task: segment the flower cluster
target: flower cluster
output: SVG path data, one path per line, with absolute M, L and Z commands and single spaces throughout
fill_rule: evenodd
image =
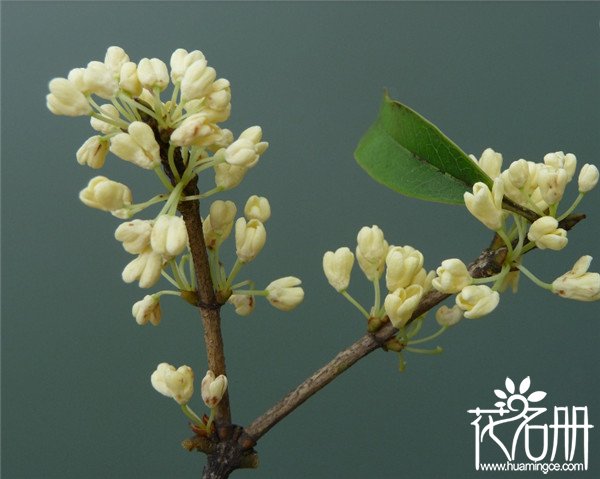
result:
M 201 383 L 201 396 L 206 406 L 211 410 L 211 414 L 208 420 L 201 419 L 188 405 L 194 391 L 194 374 L 191 368 L 185 365 L 177 368 L 167 363 L 160 363 L 151 376 L 151 383 L 155 390 L 167 397 L 174 399 L 177 403 L 181 405 L 183 412 L 202 430 L 210 432 L 216 406 L 220 403 L 227 389 L 228 383 L 226 376 L 222 375 L 216 377 L 212 370 L 208 370 Z
M 243 216 L 236 219 L 237 207 L 232 201 L 217 200 L 211 204 L 209 212 L 203 223 L 203 233 L 207 247 L 212 279 L 218 294 L 234 306 L 236 314 L 247 317 L 255 308 L 255 296 L 264 296 L 272 306 L 283 311 L 290 311 L 302 302 L 304 295 L 300 279 L 290 276 L 281 278 L 272 282 L 263 290 L 254 289 L 254 282 L 249 279 L 233 284 L 243 266 L 254 260 L 266 244 L 266 234 L 265 222 L 271 217 L 271 207 L 267 198 L 253 195 L 247 199 L 243 212 Z M 236 255 L 237 259 L 230 272 L 226 274 L 219 255 L 221 246 L 234 230 Z
M 196 291 L 196 280 L 185 221 L 177 213 L 180 202 L 202 199 L 239 185 L 249 169 L 254 167 L 269 145 L 263 140 L 260 126 L 247 127 L 236 139 L 231 131 L 218 125 L 229 118 L 231 110 L 230 82 L 217 78 L 215 69 L 209 66 L 202 52 L 177 49 L 170 58 L 170 70 L 162 60 L 144 58 L 135 64 L 121 47 L 112 46 L 107 50 L 104 61 L 92 61 L 85 67 L 72 69 L 66 78 L 55 78 L 50 82 L 46 105 L 54 115 L 89 116 L 92 128 L 98 133 L 85 141 L 76 153 L 77 163 L 98 169 L 104 166 L 108 152 L 144 170 L 153 170 L 167 191 L 138 204 L 134 204 L 131 190 L 125 185 L 102 176 L 95 176 L 80 194 L 80 199 L 86 206 L 110 212 L 116 217 L 127 220 L 116 229 L 115 236 L 127 252 L 137 256 L 123 269 L 122 278 L 127 283 L 137 282 L 141 288 L 152 288 L 163 275 L 178 291 L 162 291 L 146 297 L 133 305 L 132 312 L 138 324 L 159 324 L 161 316 L 159 300 L 161 295 Z M 264 290 L 232 290 L 232 281 L 243 265 L 253 260 L 264 246 L 266 239 L 265 223 L 270 215 L 270 206 L 265 197 L 251 196 L 244 209 L 244 216 L 234 221 L 237 209 L 231 201 L 215 201 L 203 222 L 203 231 L 211 262 L 211 272 L 216 291 L 225 299 L 229 298 L 239 314 L 248 315 L 254 307 L 254 295 L 264 295 L 277 309 L 290 310 L 303 300 L 303 291 L 297 278 L 287 277 L 273 282 Z M 228 276 L 224 273 L 218 254 L 220 246 L 234 227 L 238 261 Z M 212 172 L 215 186 L 197 195 L 184 195 L 184 188 L 198 176 Z M 130 219 L 136 214 L 157 203 L 164 203 L 160 212 L 152 219 Z M 171 82 L 172 90 L 165 100 L 161 97 Z M 235 288 L 252 283 L 248 280 Z
M 108 212 L 125 221 L 117 227 L 114 235 L 126 251 L 136 257 L 123 268 L 122 279 L 127 283 L 137 282 L 141 288 L 151 288 L 163 277 L 175 288 L 146 295 L 132 306 L 132 314 L 139 325 L 158 325 L 161 320 L 160 298 L 164 295 L 178 295 L 197 306 L 197 280 L 189 237 L 204 239 L 208 254 L 211 278 L 217 301 L 222 306 L 229 299 L 238 314 L 247 315 L 254 309 L 254 296 L 264 296 L 276 308 L 286 311 L 294 309 L 304 298 L 300 279 L 290 276 L 274 280 L 263 290 L 254 290 L 252 281 L 233 282 L 243 266 L 255 259 L 265 245 L 266 231 L 264 224 L 271 216 L 271 206 L 266 198 L 253 195 L 246 202 L 243 217 L 236 219 L 237 208 L 232 201 L 215 200 L 202 222 L 202 231 L 193 231 L 180 212 L 184 202 L 201 200 L 238 186 L 268 148 L 259 126 L 250 126 L 235 137 L 232 131 L 221 126 L 231 114 L 231 93 L 229 81 L 218 76 L 201 51 L 178 49 L 171 55 L 169 66 L 157 58 L 144 58 L 135 63 L 121 47 L 111 46 L 102 61 L 91 61 L 84 67 L 71 69 L 66 78 L 51 79 L 46 100 L 48 110 L 57 115 L 89 117 L 91 126 L 96 133 L 85 141 L 75 154 L 78 163 L 97 170 L 104 166 L 110 153 L 145 172 L 151 170 L 160 182 L 162 192 L 140 203 L 135 203 L 129 186 L 102 176 L 93 177 L 79 197 L 86 206 Z M 152 375 L 152 384 L 156 390 L 178 402 L 193 422 L 209 431 L 212 418 L 205 424 L 187 406 L 193 392 L 193 372 L 187 365 L 177 368 L 163 362 Z M 202 397 L 211 411 L 220 402 L 227 388 L 227 379 L 209 371 L 202 382 Z M 236 262 L 227 274 L 218 251 L 233 229 L 235 233 Z M 159 212 L 144 219 L 132 217 L 156 204 L 163 204 Z M 201 192 L 196 183 L 201 176 L 208 176 L 200 185 L 215 183 Z
M 561 226 L 561 221 L 568 217 L 582 200 L 598 183 L 599 171 L 595 165 L 585 164 L 580 170 L 577 183 L 579 194 L 572 204 L 563 212 L 559 213 L 559 208 L 567 186 L 575 177 L 578 163 L 575 155 L 561 151 L 546 154 L 541 163 L 520 159 L 511 163 L 508 168 L 502 170 L 503 156 L 490 148 L 484 151 L 479 160 L 470 156 L 493 181 L 492 190 L 485 183 L 475 183 L 473 191 L 464 193 L 465 205 L 472 214 L 487 227 L 495 231 L 504 242 L 508 252 L 504 270 L 494 278 L 500 290 L 511 282 L 515 290 L 519 270 L 539 285 L 563 297 L 585 301 L 596 301 L 600 294 L 600 283 L 589 280 L 595 273 L 569 277 L 568 287 L 558 287 L 557 283 L 565 283 L 558 280 L 551 284 L 543 283 L 521 264 L 522 255 L 532 249 L 562 250 L 568 243 L 567 230 Z M 505 199 L 531 211 L 534 217 L 529 220 L 506 208 Z M 439 291 L 451 293 L 465 290 L 461 287 L 452 289 L 447 286 L 448 280 L 441 279 L 433 284 Z M 589 263 L 587 255 L 580 260 L 586 271 Z M 456 272 L 457 282 L 463 273 Z M 467 295 L 474 297 L 466 286 Z M 461 307 L 461 302 L 457 296 L 457 304 Z M 447 279 L 453 277 L 446 272 Z M 512 217 L 512 225 L 508 220 Z
M 363 227 L 359 232 L 357 238 L 356 257 L 347 246 L 325 253 L 323 259 L 323 269 L 329 283 L 333 287 L 358 308 L 369 321 L 371 329 L 376 329 L 388 318 L 396 328 L 402 328 L 412 316 L 420 300 L 431 288 L 434 271 L 429 272 L 423 267 L 424 259 L 421 252 L 410 246 L 390 246 L 384 237 L 384 233 L 377 225 L 370 227 Z M 369 312 L 347 292 L 355 257 L 366 278 L 373 283 L 375 295 L 374 303 Z M 382 305 L 380 280 L 385 273 L 387 292 Z

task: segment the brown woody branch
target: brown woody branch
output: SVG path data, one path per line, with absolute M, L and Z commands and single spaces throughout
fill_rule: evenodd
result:
M 353 344 L 341 352 L 327 364 L 317 371 L 275 405 L 245 428 L 245 432 L 256 441 L 296 408 L 358 361 L 373 351 L 381 347 L 399 332 L 388 322 L 375 333 L 368 333 Z M 488 277 L 499 273 L 507 253 L 506 248 L 498 245 L 495 237 L 490 248 L 484 250 L 474 262 L 469 265 L 469 271 L 472 277 L 477 278 Z M 411 322 L 450 296 L 432 289 L 421 301 L 409 321 Z M 586 217 L 582 214 L 573 214 L 561 221 L 559 227 L 569 230 Z
M 189 245 L 195 272 L 197 284 L 198 305 L 203 323 L 204 337 L 208 362 L 208 369 L 212 370 L 216 376 L 221 374 L 226 375 L 226 366 L 221 326 L 220 309 L 222 305 L 217 300 L 211 278 L 207 252 L 203 232 L 198 200 L 179 202 L 178 209 L 181 213 L 185 223 L 189 240 Z M 168 161 L 169 138 L 172 130 L 159 130 L 155 120 L 149 117 L 144 120 L 152 127 L 160 147 L 160 153 L 163 169 L 173 185 L 177 183 Z M 231 415 L 228 392 L 227 391 L 217 406 L 215 421 L 217 425 L 231 423 Z M 200 194 L 197 182 L 197 176 L 194 176 L 188 184 L 184 186 L 183 193 L 186 197 Z M 174 163 L 180 177 L 182 177 L 185 167 L 179 148 L 174 153 Z

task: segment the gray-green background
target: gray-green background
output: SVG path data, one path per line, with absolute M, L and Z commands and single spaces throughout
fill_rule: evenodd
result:
M 549 151 L 575 152 L 580 162 L 600 162 L 598 85 L 599 3 L 391 3 L 2 2 L 2 456 L 3 478 L 198 478 L 204 457 L 182 451 L 178 442 L 188 435 L 186 420 L 174 402 L 154 392 L 148 377 L 160 361 L 191 365 L 201 378 L 206 367 L 200 322 L 192 309 L 170 296 L 164 300 L 162 325 L 139 328 L 130 314 L 131 305 L 146 293 L 120 281 L 121 270 L 131 258 L 112 237 L 119 220 L 105 213 L 85 208 L 77 199 L 78 192 L 96 172 L 77 165 L 74 152 L 92 132 L 86 120 L 52 116 L 44 107 L 48 81 L 103 55 L 109 45 L 121 45 L 136 62 L 144 56 L 168 59 L 174 48 L 201 49 L 219 74 L 232 82 L 233 114 L 227 125 L 236 133 L 258 123 L 272 146 L 237 191 L 219 197 L 243 201 L 252 193 L 269 197 L 273 211 L 266 248 L 245 273 L 262 285 L 289 273 L 303 278 L 307 298 L 300 308 L 285 315 L 261 301 L 252 317 L 241 318 L 225 307 L 223 320 L 234 420 L 247 425 L 305 377 L 364 333 L 361 316 L 327 284 L 320 267 L 323 252 L 345 245 L 352 247 L 360 226 L 379 224 L 390 243 L 416 245 L 424 254 L 430 270 L 446 257 L 474 258 L 491 234 L 462 208 L 424 203 L 400 196 L 376 184 L 353 161 L 353 149 L 377 113 L 383 88 L 433 121 L 464 150 L 478 155 L 489 145 L 504 154 L 505 164 L 521 157 L 538 161 Z M 465 321 L 437 341 L 446 350 L 442 356 L 408 356 L 408 370 L 400 375 L 394 354 L 374 352 L 295 412 L 260 441 L 261 469 L 234 474 L 250 478 L 479 478 L 473 467 L 473 433 L 467 408 L 491 406 L 507 375 L 517 381 L 531 375 L 533 388 L 549 392 L 544 405 L 588 405 L 594 429 L 590 438 L 590 478 L 600 471 L 599 305 L 561 300 L 523 280 L 518 295 L 505 294 L 496 312 L 478 321 Z M 592 269 L 600 270 L 600 193 L 594 190 L 580 207 L 590 216 L 571 233 L 568 248 L 560 252 L 534 252 L 525 263 L 547 281 L 563 273 L 582 253 L 598 257 Z M 138 201 L 154 195 L 158 184 L 154 176 L 112 157 L 101 173 L 131 186 Z M 372 291 L 356 269 L 350 291 L 366 303 Z M 203 410 L 199 394 L 191 406 Z

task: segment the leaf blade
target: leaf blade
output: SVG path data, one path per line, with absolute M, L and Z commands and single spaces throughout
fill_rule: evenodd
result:
M 361 139 L 355 153 L 355 157 L 360 166 L 377 181 L 404 195 L 426 200 L 454 204 L 464 204 L 463 193 L 470 190 L 473 184 L 479 181 L 491 185 L 492 181 L 464 152 L 441 132 L 438 128 L 423 117 L 406 106 L 391 99 L 386 93 L 384 97 L 378 118 Z

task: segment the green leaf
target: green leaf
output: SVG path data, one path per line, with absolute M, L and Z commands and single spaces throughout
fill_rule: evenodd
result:
M 465 191 L 470 191 L 474 183 L 482 182 L 491 187 L 492 181 L 460 148 L 449 139 L 434 125 L 420 115 L 404 105 L 391 99 L 386 91 L 378 118 L 361 140 L 355 152 L 355 157 L 360 166 L 366 170 L 369 175 L 382 184 L 404 195 L 431 201 L 454 204 L 464 204 L 463 196 Z

